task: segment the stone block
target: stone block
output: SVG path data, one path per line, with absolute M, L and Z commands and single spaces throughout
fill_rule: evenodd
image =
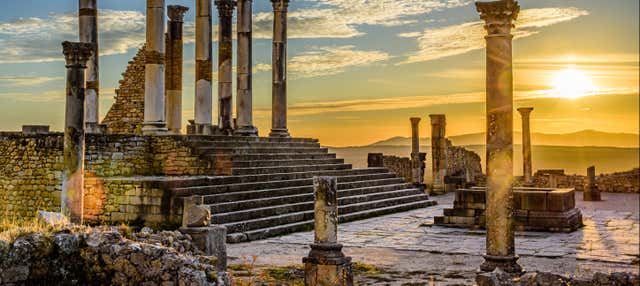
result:
M 38 211 L 38 219 L 42 222 L 48 225 L 58 226 L 65 225 L 69 224 L 69 219 L 61 213 L 56 212 Z
M 519 191 L 520 195 L 520 209 L 527 210 L 542 211 L 547 210 L 547 191 Z
M 22 133 L 26 135 L 44 134 L 48 134 L 49 132 L 50 126 L 46 125 L 23 125 L 22 128 Z
M 201 227 L 182 227 L 178 230 L 182 233 L 190 235 L 195 246 L 207 255 L 213 256 L 217 257 L 217 268 L 220 273 L 226 271 L 227 265 L 226 238 L 227 231 L 224 226 L 212 225 L 213 226 Z
M 547 210 L 552 211 L 556 211 L 561 212 L 570 210 L 575 208 L 575 194 L 573 189 L 563 189 L 559 190 L 555 190 L 548 193 L 547 198 Z

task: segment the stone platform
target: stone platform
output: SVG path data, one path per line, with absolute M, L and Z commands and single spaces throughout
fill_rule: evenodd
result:
M 572 232 L 583 226 L 581 211 L 575 207 L 575 189 L 528 188 L 514 188 L 515 230 L 522 230 L 558 232 Z M 478 187 L 456 190 L 453 208 L 444 209 L 444 216 L 435 216 L 435 224 L 443 226 L 475 228 L 484 228 L 486 221 L 485 214 L 486 189 Z

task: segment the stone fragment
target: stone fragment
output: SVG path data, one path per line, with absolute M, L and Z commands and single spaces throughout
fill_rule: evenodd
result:
M 209 226 L 211 222 L 211 215 L 210 208 L 204 205 L 194 205 L 189 207 L 189 208 L 185 210 L 186 224 L 187 227 L 202 227 Z
M 57 226 L 61 226 L 69 224 L 69 219 L 61 213 L 56 212 L 38 211 L 38 219 L 42 222 L 48 225 Z

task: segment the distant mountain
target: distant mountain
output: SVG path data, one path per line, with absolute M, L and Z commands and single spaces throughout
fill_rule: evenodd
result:
M 575 133 L 559 134 L 532 133 L 532 145 L 563 146 L 585 146 L 618 147 L 639 147 L 640 136 L 638 134 L 622 133 L 611 133 L 592 130 L 584 130 Z M 481 145 L 485 144 L 485 133 L 473 133 L 448 137 L 454 145 L 462 146 L 467 145 Z M 397 136 L 368 145 L 369 146 L 407 146 L 411 144 L 410 138 Z M 431 138 L 420 138 L 420 146 L 431 146 Z M 514 144 L 521 144 L 521 138 L 522 136 L 520 132 L 514 132 Z

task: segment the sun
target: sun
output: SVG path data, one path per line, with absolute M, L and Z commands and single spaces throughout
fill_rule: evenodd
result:
M 558 71 L 553 74 L 551 83 L 553 96 L 573 99 L 585 96 L 595 91 L 596 87 L 590 77 L 585 72 L 570 66 L 562 70 Z

